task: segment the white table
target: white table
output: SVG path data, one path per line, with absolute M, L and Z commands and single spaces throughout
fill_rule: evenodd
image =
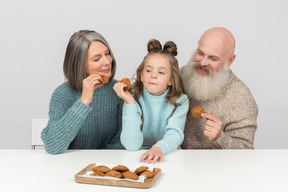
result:
M 164 162 L 153 165 L 162 169 L 162 175 L 151 188 L 147 189 L 128 188 L 76 183 L 74 177 L 78 172 L 91 163 L 98 162 L 129 165 L 130 163 L 137 164 L 144 151 L 130 152 L 123 150 L 71 150 L 59 155 L 51 155 L 42 150 L 12 150 L 0 149 L 0 192 L 17 191 L 27 191 L 31 192 L 38 191 L 72 192 L 107 191 L 111 192 L 116 191 L 155 191 L 159 192 L 166 191 L 200 192 L 203 191 L 240 192 L 288 191 L 288 150 L 178 150 L 166 155 Z

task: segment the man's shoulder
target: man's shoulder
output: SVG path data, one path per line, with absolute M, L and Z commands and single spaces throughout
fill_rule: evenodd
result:
M 247 106 L 248 103 L 252 104 L 253 106 L 257 106 L 256 102 L 252 94 L 252 93 L 246 84 L 242 81 L 232 72 L 230 77 L 231 79 L 226 87 L 226 91 L 227 97 L 226 99 L 230 98 L 233 103 L 235 104 L 244 105 L 243 107 Z
M 244 93 L 242 92 L 248 93 L 252 95 L 250 90 L 246 84 L 239 78 L 238 77 L 235 73 L 230 70 L 230 79 L 227 86 L 230 89 L 234 91 L 232 92 L 240 92 Z

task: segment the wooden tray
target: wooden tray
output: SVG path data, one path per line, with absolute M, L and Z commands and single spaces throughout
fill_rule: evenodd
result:
M 144 188 L 150 188 L 156 181 L 160 176 L 161 174 L 161 170 L 155 174 L 153 178 L 147 179 L 145 179 L 144 183 L 124 180 L 103 179 L 94 178 L 82 177 L 78 176 L 80 175 L 84 175 L 87 171 L 91 171 L 93 167 L 97 164 L 93 163 L 91 164 L 90 164 L 85 168 L 75 175 L 75 181 L 79 183 L 94 184 L 101 185 L 116 186 L 125 187 Z

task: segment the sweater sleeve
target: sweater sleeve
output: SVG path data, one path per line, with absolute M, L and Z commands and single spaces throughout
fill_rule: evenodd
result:
M 69 96 L 65 94 L 63 96 L 63 90 L 59 92 L 59 89 L 56 89 L 51 98 L 49 110 L 49 119 L 47 127 L 43 129 L 42 134 L 41 132 L 41 137 L 45 145 L 45 149 L 48 153 L 53 154 L 58 154 L 62 153 L 67 150 L 70 144 L 76 136 L 84 121 L 88 115 L 92 110 L 91 108 L 83 103 L 78 99 L 75 103 L 70 106 Z
M 249 114 L 252 116 L 246 117 L 242 117 L 244 118 L 238 121 L 232 122 L 224 128 L 226 132 L 222 131 L 220 137 L 215 141 L 211 142 L 212 145 L 214 149 L 253 149 L 254 139 L 255 134 L 257 126 L 256 121 L 257 116 L 254 112 L 254 114 Z
M 128 104 L 124 103 L 123 109 L 122 122 L 122 130 L 120 138 L 122 144 L 127 150 L 132 151 L 136 151 L 140 149 L 143 143 L 143 135 L 141 129 L 142 122 L 141 117 L 142 112 L 138 104 Z
M 179 147 L 183 141 L 184 137 L 184 133 L 183 133 L 186 120 L 187 113 L 189 108 L 189 104 L 187 96 L 183 94 L 177 101 L 177 102 L 182 104 L 181 105 L 177 107 L 176 111 L 174 113 L 168 120 L 167 125 L 165 128 L 165 133 L 163 138 L 154 145 L 154 146 L 158 146 L 162 150 L 163 154 L 166 154 L 177 149 L 178 145 Z
M 120 112 L 117 120 L 118 124 L 118 128 L 115 130 L 117 130 L 116 132 L 109 143 L 108 143 L 106 148 L 109 149 L 122 149 L 124 148 L 120 141 L 120 135 L 122 131 L 122 112 Z M 122 104 L 121 106 L 123 106 Z
M 252 95 L 249 90 L 245 87 L 247 89 L 242 89 L 241 92 L 237 94 L 238 96 L 230 106 L 233 111 L 234 112 L 230 112 L 230 117 L 229 115 L 230 120 L 223 128 L 220 137 L 215 141 L 211 142 L 213 148 L 218 149 L 253 149 L 255 132 L 256 132 L 257 126 L 258 107 Z

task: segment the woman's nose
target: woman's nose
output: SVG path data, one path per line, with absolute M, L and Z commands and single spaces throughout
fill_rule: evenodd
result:
M 105 65 L 111 64 L 110 63 L 110 59 L 108 57 L 104 57 L 103 62 Z

